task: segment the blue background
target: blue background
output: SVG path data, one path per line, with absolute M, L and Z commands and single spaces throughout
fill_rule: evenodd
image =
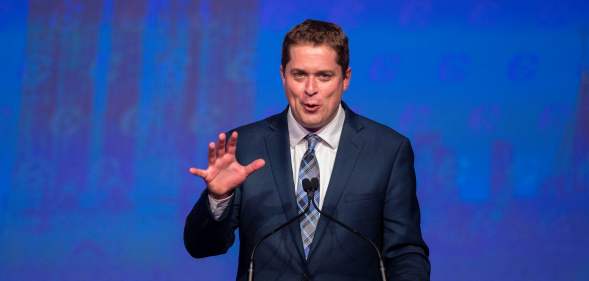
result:
M 2 1 L 0 5 L 0 279 L 5 280 L 229 280 L 235 277 L 237 250 L 235 245 L 227 255 L 194 261 L 184 250 L 182 239 L 183 221 L 201 191 L 203 182 L 187 173 L 188 167 L 206 165 L 206 145 L 217 133 L 280 111 L 287 105 L 278 75 L 282 37 L 291 27 L 308 17 L 338 22 L 350 36 L 352 80 L 344 99 L 353 110 L 393 127 L 410 138 L 414 146 L 424 237 L 431 248 L 432 280 L 589 280 L 589 22 L 589 3 L 585 1 L 444 1 L 422 0 L 390 1 L 214 1 L 43 1 Z

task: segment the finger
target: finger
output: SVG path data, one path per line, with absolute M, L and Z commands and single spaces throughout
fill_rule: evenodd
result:
M 227 149 L 227 153 L 234 155 L 235 155 L 236 151 L 237 138 L 238 134 L 235 130 L 231 135 L 231 136 L 228 142 Z
M 207 173 L 205 170 L 199 169 L 192 167 L 189 169 L 189 173 L 190 173 L 194 175 L 198 176 L 202 178 L 205 178 Z
M 217 158 L 221 158 L 225 153 L 226 149 L 225 147 L 226 143 L 226 137 L 224 133 L 220 133 L 218 137 L 217 148 L 216 153 L 217 151 Z
M 212 166 L 216 160 L 215 144 L 214 142 L 210 142 L 208 146 L 208 162 L 209 166 Z
M 265 161 L 262 159 L 258 159 L 253 161 L 245 167 L 245 168 L 247 175 L 248 175 L 263 167 L 265 165 Z

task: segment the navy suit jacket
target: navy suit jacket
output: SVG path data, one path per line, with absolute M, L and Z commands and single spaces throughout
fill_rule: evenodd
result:
M 428 249 L 421 235 L 419 206 L 416 196 L 416 183 L 411 145 L 407 138 L 387 127 L 356 114 L 343 104 L 346 115 L 331 178 L 324 201 L 322 211 L 333 216 L 362 233 L 373 241 L 382 249 L 388 280 L 429 280 L 430 265 L 428 258 Z M 230 205 L 224 212 L 219 221 L 215 220 L 210 211 L 206 189 L 187 217 L 184 232 L 185 247 L 193 257 L 198 258 L 226 253 L 234 241 L 234 230 L 239 227 L 240 247 L 237 280 L 246 280 L 250 254 L 255 243 L 272 230 L 298 214 L 291 165 L 287 120 L 287 110 L 268 118 L 236 129 L 239 133 L 236 156 L 240 163 L 245 164 L 259 158 L 266 160 L 266 165 L 249 176 L 243 184 L 236 189 Z M 268 239 L 257 249 L 255 260 L 255 280 L 379 280 L 377 256 L 369 244 L 326 218 L 320 217 L 308 259 L 305 261 L 299 225 L 297 221 Z

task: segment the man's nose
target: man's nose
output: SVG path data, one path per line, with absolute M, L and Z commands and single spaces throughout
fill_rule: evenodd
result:
M 317 82 L 315 78 L 313 77 L 309 77 L 306 82 L 305 87 L 305 92 L 306 94 L 311 96 L 316 94 L 318 89 L 317 88 Z

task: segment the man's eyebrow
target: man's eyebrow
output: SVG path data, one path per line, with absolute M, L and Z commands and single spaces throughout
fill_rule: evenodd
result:
M 332 75 L 336 72 L 329 70 L 320 70 L 322 71 L 318 71 L 317 74 L 320 75 Z
M 305 73 L 307 72 L 301 69 L 292 68 L 294 69 L 291 69 L 290 73 Z
M 331 70 L 320 70 L 313 73 L 309 73 L 306 71 L 302 69 L 292 68 L 289 73 L 292 74 L 301 74 L 306 75 L 308 74 L 320 76 L 331 76 L 335 75 L 335 71 Z

